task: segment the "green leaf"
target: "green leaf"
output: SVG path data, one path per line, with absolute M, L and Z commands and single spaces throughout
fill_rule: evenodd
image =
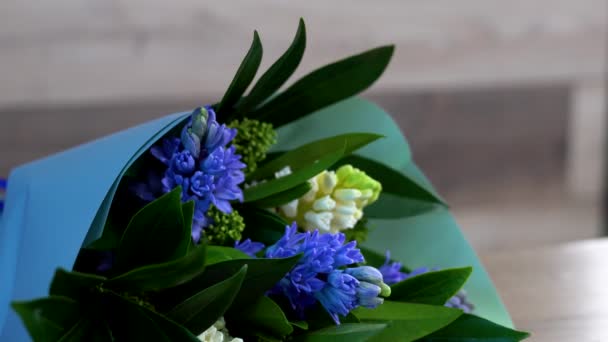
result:
M 480 317 L 468 314 L 464 314 L 449 325 L 438 331 L 422 339 L 421 341 L 432 342 L 438 341 L 445 342 L 474 342 L 481 341 L 504 342 L 517 342 L 529 337 L 529 333 L 518 331 L 496 324 Z
M 253 241 L 257 241 L 265 244 L 266 245 L 272 245 L 284 235 L 285 229 L 288 224 L 284 219 L 277 215 L 264 209 L 255 207 L 251 205 L 243 205 L 237 209 L 243 218 L 245 223 L 245 229 L 243 233 L 243 238 L 249 238 Z
M 250 118 L 271 123 L 277 127 L 298 119 L 317 110 L 352 96 L 366 89 L 380 77 L 390 60 L 394 50 L 394 46 L 383 46 L 355 55 L 320 68 L 308 74 L 281 93 L 256 110 L 249 114 Z
M 356 155 L 351 155 L 343 158 L 333 167 L 337 169 L 340 166 L 349 164 L 362 170 L 371 177 L 380 182 L 383 188 L 383 193 L 390 193 L 402 197 L 409 198 L 425 202 L 430 202 L 447 206 L 443 200 L 438 195 L 433 193 L 420 184 L 415 180 L 405 175 L 398 171 L 372 159 Z
M 81 317 L 81 311 L 79 303 L 67 297 L 55 296 L 24 302 L 12 302 L 11 306 L 20 317 L 33 340 L 34 341 L 57 341 L 77 323 Z
M 167 263 L 150 265 L 135 269 L 111 279 L 106 283 L 108 288 L 117 289 L 134 292 L 141 292 L 165 289 L 183 284 L 191 280 L 202 273 L 204 270 L 206 253 L 204 244 L 201 244 L 192 251 L 182 258 Z
M 237 72 L 222 99 L 216 109 L 218 114 L 227 114 L 242 96 L 250 84 L 253 80 L 262 60 L 263 50 L 257 31 L 254 31 L 253 41 L 248 52 L 244 58 Z
M 438 271 L 429 272 L 412 277 L 392 286 L 391 299 L 393 301 L 438 305 L 442 305 L 459 291 L 472 273 L 472 267 L 465 267 L 463 268 L 455 268 Z
M 256 201 L 285 191 L 295 187 L 320 173 L 328 168 L 341 158 L 344 154 L 344 149 L 330 152 L 324 156 L 304 167 L 292 171 L 290 175 L 270 180 L 248 188 L 244 190 L 244 201 L 247 202 Z
M 260 78 L 247 96 L 237 104 L 237 111 L 242 114 L 246 113 L 262 102 L 277 91 L 294 72 L 300 63 L 303 56 L 306 45 L 306 31 L 303 19 L 300 19 L 297 31 L 293 41 L 289 47 L 284 53 Z
M 195 209 L 195 205 L 194 201 L 189 201 L 182 204 L 182 211 L 184 223 L 184 228 L 182 232 L 182 240 L 179 245 L 174 256 L 175 259 L 180 258 L 188 254 L 191 250 L 195 248 L 191 237 L 193 218 Z
M 89 342 L 113 342 L 114 340 L 112 333 L 107 321 L 98 321 L 90 328 L 88 339 L 84 339 Z
M 50 286 L 49 294 L 52 296 L 59 296 L 68 297 L 77 301 L 83 300 L 85 298 L 90 294 L 92 289 L 106 281 L 106 278 L 100 276 L 72 271 L 72 272 L 59 268 L 56 271 Z
M 120 241 L 120 237 L 116 231 L 112 229 L 104 229 L 102 236 L 98 239 L 93 242 L 88 246 L 86 248 L 98 250 L 109 250 L 113 249 L 117 247 Z
M 229 260 L 238 259 L 250 259 L 250 256 L 237 249 L 230 247 L 218 246 L 207 246 L 207 255 L 206 264 L 207 266 L 221 262 Z
M 263 295 L 256 303 L 245 310 L 241 316 L 244 323 L 250 324 L 261 330 L 266 331 L 276 336 L 283 338 L 293 332 L 293 328 L 287 319 L 281 307 L 271 299 Z
M 290 202 L 291 201 L 299 198 L 306 194 L 311 188 L 310 182 L 305 182 L 285 191 L 281 192 L 275 194 L 260 200 L 253 202 L 253 204 L 261 208 L 270 208 L 280 206 Z
M 116 313 L 119 317 L 116 321 L 120 324 L 117 334 L 122 338 L 119 340 L 132 341 L 184 342 L 198 342 L 198 338 L 188 331 L 188 330 L 166 317 L 139 305 L 125 298 L 114 293 L 108 293 L 113 301 Z
M 237 326 L 247 326 L 248 330 L 259 331 L 278 337 L 283 338 L 293 332 L 293 328 L 282 309 L 271 299 L 265 296 L 261 296 L 254 304 L 230 317 L 230 322 Z
M 381 193 L 377 201 L 370 205 L 364 208 L 364 216 L 370 218 L 393 219 L 406 218 L 416 216 L 434 211 L 441 208 L 439 205 L 429 202 L 420 201 L 402 197 L 388 193 Z
M 123 235 L 116 253 L 116 265 L 118 270 L 127 271 L 142 266 L 167 262 L 175 259 L 175 256 L 180 254 L 180 250 L 184 245 L 184 231 L 186 227 L 183 217 L 181 199 L 181 186 L 145 206 L 132 218 Z
M 86 318 L 81 318 L 78 322 L 71 327 L 57 342 L 80 342 L 86 340 L 86 336 L 90 333 L 93 326 L 92 322 Z
M 247 267 L 245 264 L 241 269 L 232 276 L 214 285 L 203 290 L 182 302 L 168 312 L 167 316 L 197 335 L 202 333 L 220 318 L 231 305 L 242 284 L 247 272 Z
M 271 159 L 266 163 L 259 166 L 257 170 L 247 177 L 248 179 L 257 180 L 269 178 L 274 178 L 274 173 L 289 165 L 292 171 L 305 167 L 332 152 L 344 150 L 344 155 L 348 155 L 357 150 L 383 137 L 382 135 L 367 133 L 349 133 L 334 136 L 314 141 L 303 145 L 290 151 L 283 153 L 279 156 Z
M 441 306 L 433 306 L 421 304 L 403 303 L 386 301 L 375 309 L 357 308 L 352 313 L 364 322 L 391 322 L 387 328 L 377 335 L 376 335 L 369 341 L 412 341 L 430 334 L 446 326 L 455 320 L 462 314 L 461 310 L 453 309 Z
M 237 311 L 255 302 L 262 296 L 290 271 L 300 258 L 300 254 L 289 258 L 269 259 L 257 258 L 259 259 L 246 259 L 230 260 L 207 266 L 205 272 L 183 285 L 164 292 L 162 299 L 166 305 L 173 306 L 169 303 L 178 303 L 198 292 L 219 282 L 228 278 L 240 270 L 244 265 L 248 266 L 247 272 L 240 291 L 233 303 L 230 311 L 234 310 Z
M 290 321 L 289 323 L 293 326 L 303 330 L 307 330 L 309 329 L 309 325 L 307 321 Z
M 306 310 L 306 322 L 308 323 L 310 331 L 314 331 L 329 327 L 332 327 L 336 325 L 335 321 L 333 319 L 324 307 L 319 303 Z M 360 323 L 360 320 L 351 312 L 344 316 L 340 316 L 339 319 L 341 324 L 350 323 Z M 289 305 L 288 301 L 285 305 Z
M 340 325 L 329 327 L 298 336 L 293 340 L 299 342 L 348 342 L 365 341 L 378 334 L 387 327 L 387 324 L 377 323 L 347 323 Z M 391 340 L 393 341 L 401 340 L 397 339 Z

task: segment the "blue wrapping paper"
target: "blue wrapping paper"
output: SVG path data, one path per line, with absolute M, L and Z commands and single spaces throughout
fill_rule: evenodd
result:
M 100 236 L 118 182 L 126 169 L 160 137 L 184 119 L 190 113 L 176 113 L 16 168 L 9 176 L 4 214 L 0 218 L 0 323 L 0 341 L 28 341 L 28 335 L 17 315 L 10 308 L 11 300 L 26 300 L 46 296 L 56 267 L 71 268 L 81 246 L 90 243 Z M 387 248 L 391 250 L 393 258 L 400 260 L 410 267 L 426 266 L 449 267 L 472 265 L 475 269 L 466 287 L 470 299 L 476 306 L 476 314 L 503 325 L 512 326 L 511 320 L 486 272 L 447 209 L 440 208 L 416 217 L 393 220 L 373 220 L 377 228 L 371 232 L 367 245 L 382 253 Z M 350 132 L 370 132 L 384 134 L 386 138 L 364 148 L 360 153 L 403 172 L 431 189 L 431 185 L 412 161 L 409 147 L 396 124 L 385 112 L 375 105 L 362 99 L 353 98 L 324 109 L 279 129 L 278 149 L 285 150 L 319 138 Z

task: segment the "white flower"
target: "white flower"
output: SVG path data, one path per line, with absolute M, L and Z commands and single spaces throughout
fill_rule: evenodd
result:
M 349 165 L 345 165 L 334 171 L 324 171 L 309 180 L 311 188 L 304 196 L 278 207 L 279 213 L 288 219 L 294 220 L 303 228 L 307 230 L 318 229 L 323 232 L 336 233 L 345 229 L 353 229 L 362 216 L 364 207 L 376 201 L 381 190 L 381 184 L 370 177 L 360 170 Z M 276 178 L 291 174 L 291 170 L 288 166 L 275 173 Z
M 226 325 L 223 317 L 222 317 L 217 321 L 210 327 L 197 337 L 199 340 L 205 342 L 245 342 L 240 338 L 235 338 L 230 336 L 227 329 L 226 330 Z

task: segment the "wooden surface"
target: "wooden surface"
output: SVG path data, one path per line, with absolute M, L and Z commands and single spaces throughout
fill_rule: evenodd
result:
M 515 324 L 520 329 L 532 332 L 533 338 L 529 341 L 570 341 L 583 342 L 594 341 L 601 342 L 608 341 L 608 274 L 606 265 L 608 260 L 608 239 L 598 239 L 549 247 L 482 255 L 482 259 L 496 286 L 512 316 Z
M 47 104 L 81 103 L 190 96 L 202 94 L 215 95 L 226 87 L 251 41 L 253 29 L 258 29 L 264 44 L 264 69 L 287 47 L 294 34 L 298 18 L 303 16 L 308 24 L 308 47 L 299 74 L 341 57 L 383 44 L 394 43 L 398 48 L 387 74 L 377 84 L 376 89 L 422 89 L 530 82 L 573 81 L 603 78 L 606 46 L 606 0 L 515 0 L 511 1 L 491 0 L 429 1 L 397 0 L 357 1 L 348 0 L 291 2 L 282 0 L 246 0 L 216 1 L 186 0 L 173 1 L 159 0 L 4 0 L 0 4 L 0 107 L 32 103 Z

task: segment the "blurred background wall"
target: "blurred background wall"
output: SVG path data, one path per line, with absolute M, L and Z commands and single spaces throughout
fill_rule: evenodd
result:
M 606 30 L 607 0 L 513 0 L 418 1 L 414 0 L 286 2 L 275 0 L 209 2 L 198 0 L 57 0 L 53 1 L 5 0 L 0 3 L 0 175 L 7 175 L 11 167 L 170 112 L 185 110 L 215 100 L 227 86 L 250 43 L 253 28 L 259 30 L 264 46 L 263 70 L 287 47 L 295 32 L 298 17 L 305 17 L 308 30 L 308 49 L 297 77 L 330 61 L 382 44 L 395 43 L 398 50 L 385 76 L 365 95 L 392 113 L 413 146 L 415 158 L 450 203 L 467 236 L 480 251 L 595 237 L 600 233 L 598 208 L 604 151 L 602 144 L 606 132 L 605 83 L 607 40 Z

